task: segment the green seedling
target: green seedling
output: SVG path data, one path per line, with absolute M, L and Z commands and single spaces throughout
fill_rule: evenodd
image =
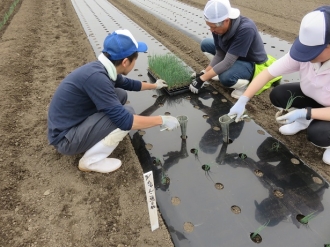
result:
M 170 180 L 168 176 L 166 174 L 162 168 L 162 172 L 161 183 L 162 185 L 166 185 L 169 184 Z
M 294 92 L 292 95 L 292 92 L 289 90 L 288 90 L 291 96 L 289 98 L 287 102 L 286 107 L 283 111 L 284 114 L 287 114 L 288 113 L 288 109 L 290 109 L 292 105 L 294 100 L 297 98 L 303 98 L 303 96 L 294 96 Z
M 205 176 L 208 177 L 206 178 L 212 181 L 213 182 L 214 182 L 210 174 L 211 172 L 211 167 L 215 165 L 211 164 L 204 164 L 203 166 L 202 164 L 202 168 L 205 172 Z
M 195 160 L 198 160 L 200 163 L 198 156 L 199 151 L 198 148 L 193 148 L 189 151 L 195 156 Z
M 300 222 L 304 224 L 308 224 L 308 222 L 316 216 L 315 213 L 316 212 L 313 212 L 305 216 L 301 219 L 300 218 Z
M 175 55 L 171 54 L 167 54 L 163 55 L 153 55 L 148 58 L 148 64 L 150 72 L 158 79 L 163 79 L 167 83 L 169 91 L 171 89 L 182 87 L 191 84 L 191 72 L 188 67 L 184 65 L 182 61 L 178 59 Z
M 255 231 L 252 233 L 251 238 L 252 239 L 253 239 L 265 228 L 266 228 L 270 221 L 269 219 L 266 223 L 261 226 Z
M 278 151 L 280 147 L 280 144 L 278 140 L 276 143 L 275 141 L 272 145 L 272 146 L 271 150 Z
M 154 163 L 154 164 L 158 166 L 159 165 L 163 166 L 162 165 L 162 163 L 160 159 L 159 158 L 155 158 Z
M 243 160 L 247 158 L 247 155 L 245 153 L 241 153 L 240 155 L 239 153 L 239 158 Z

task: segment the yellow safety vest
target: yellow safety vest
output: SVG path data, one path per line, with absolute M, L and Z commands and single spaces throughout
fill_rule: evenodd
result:
M 265 63 L 261 64 L 255 64 L 255 68 L 253 78 L 254 78 L 266 68 L 270 66 L 272 63 L 276 61 L 276 59 L 270 55 L 267 55 L 268 59 Z M 273 79 L 268 82 L 267 83 L 264 87 L 257 92 L 256 95 L 258 95 L 265 90 L 271 87 L 272 84 L 277 81 L 281 79 L 282 77 L 283 76 L 279 76 Z

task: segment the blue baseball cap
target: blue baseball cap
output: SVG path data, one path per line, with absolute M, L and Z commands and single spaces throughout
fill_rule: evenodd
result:
M 295 60 L 301 62 L 307 62 L 312 60 L 316 58 L 327 46 L 330 42 L 330 6 L 323 6 L 318 8 L 304 16 L 301 22 L 299 34 L 298 38 L 294 42 L 290 50 L 290 56 Z
M 128 57 L 134 53 L 137 52 L 146 52 L 148 48 L 145 42 L 137 42 L 129 30 L 125 29 L 122 30 L 117 30 L 110 34 L 105 38 L 103 46 L 103 51 L 101 52 L 105 52 L 107 53 L 111 56 L 110 59 L 113 60 L 120 60 Z

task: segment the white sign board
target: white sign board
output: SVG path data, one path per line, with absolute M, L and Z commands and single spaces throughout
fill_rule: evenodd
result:
M 156 198 L 155 193 L 154 180 L 152 171 L 149 171 L 143 175 L 144 179 L 145 188 L 148 206 L 149 215 L 151 226 L 151 230 L 153 231 L 160 227 L 159 226 L 157 210 Z

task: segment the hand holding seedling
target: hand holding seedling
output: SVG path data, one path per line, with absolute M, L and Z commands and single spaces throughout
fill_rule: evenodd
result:
M 276 118 L 276 121 L 281 124 L 288 124 L 294 122 L 296 119 L 301 118 L 306 118 L 307 110 L 305 109 L 296 109 L 282 116 Z
M 242 120 L 245 109 L 245 106 L 250 99 L 247 96 L 243 95 L 242 95 L 230 110 L 228 114 L 228 116 L 233 116 L 234 118 L 236 114 L 236 117 L 235 122 L 240 122 L 238 121 Z
M 161 126 L 161 131 L 168 130 L 172 130 L 178 128 L 180 126 L 179 122 L 176 117 L 170 116 L 161 116 L 163 123 Z
M 155 83 L 156 85 L 156 89 L 160 89 L 164 87 L 168 87 L 168 86 L 164 80 L 160 79 L 158 79 Z

